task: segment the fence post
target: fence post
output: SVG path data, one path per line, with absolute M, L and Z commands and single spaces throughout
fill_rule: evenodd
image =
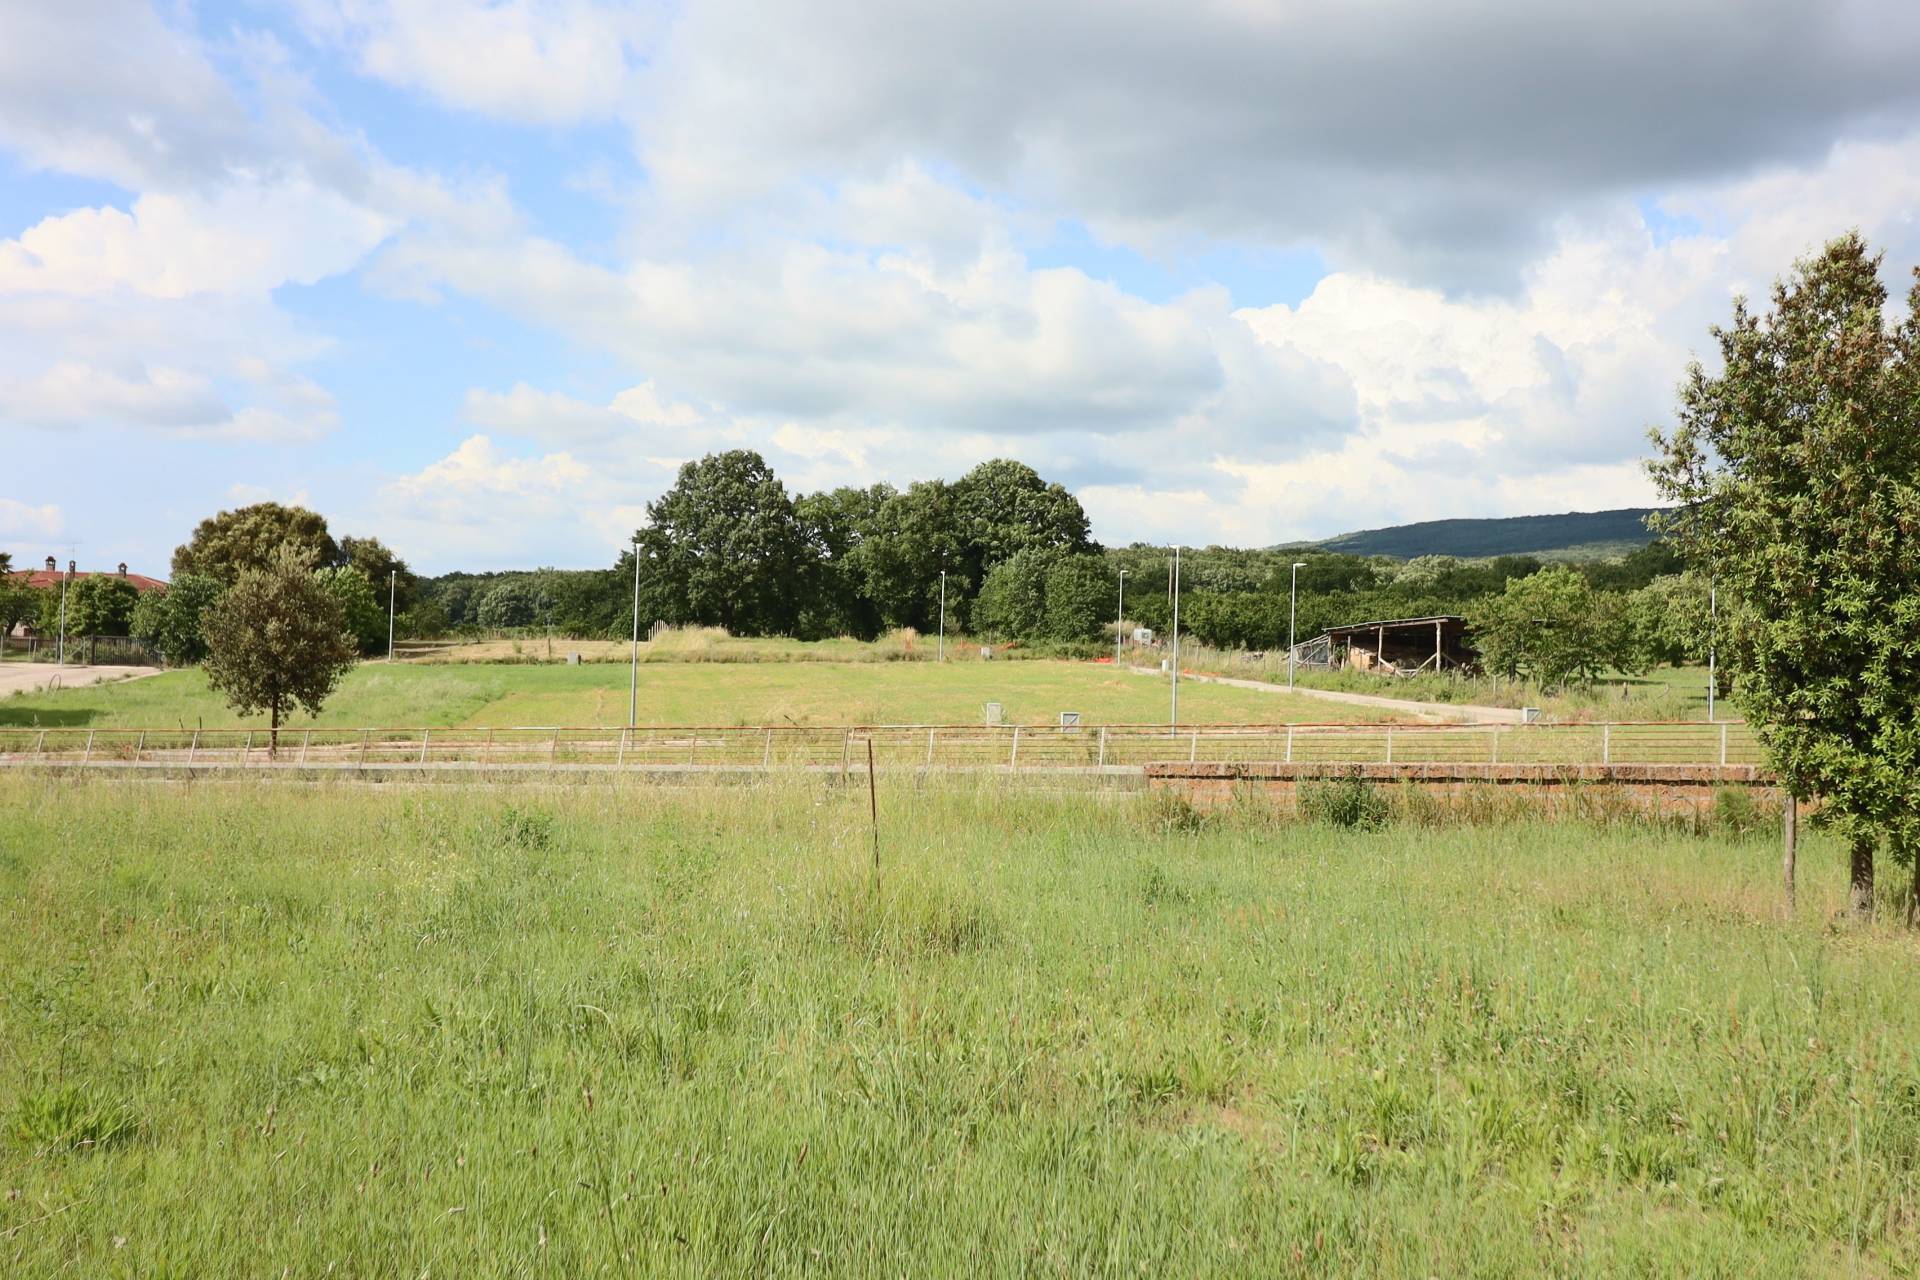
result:
M 1106 726 L 1101 727 L 1099 741 L 1099 752 L 1098 761 L 1099 767 L 1104 768 L 1106 762 L 1108 730 Z
M 139 764 L 144 746 L 144 729 L 137 735 L 135 750 L 132 763 Z
M 625 752 L 628 740 L 629 730 L 623 727 L 620 736 L 616 756 L 616 767 L 623 766 Z
M 358 768 L 365 769 L 371 730 L 363 730 L 361 748 L 357 764 Z
M 423 765 L 427 762 L 428 750 L 430 735 L 430 728 L 423 730 L 422 743 L 419 757 L 417 763 Z
M 843 729 L 842 777 L 843 783 L 848 776 L 850 764 L 850 746 L 851 728 Z
M 1012 731 L 1012 739 L 1009 763 L 1010 772 L 1017 768 L 1017 764 L 1020 730 L 1020 725 L 1014 725 Z
M 926 766 L 930 768 L 934 764 L 935 750 L 935 741 L 936 729 L 933 725 L 928 727 Z
M 1602 723 L 1602 765 L 1610 765 L 1611 761 L 1610 750 L 1610 740 L 1611 722 Z
M 1498 765 L 1499 760 L 1499 741 L 1502 728 L 1499 724 L 1490 726 L 1491 742 L 1490 763 Z
M 549 761 L 551 767 L 557 760 L 557 746 L 560 735 L 560 728 L 556 725 L 550 742 Z
M 1291 764 L 1293 759 L 1294 727 L 1289 723 L 1286 731 L 1285 754 L 1285 762 Z
M 772 728 L 765 729 L 762 764 L 763 770 L 770 770 L 773 744 L 773 732 Z
M 1390 724 L 1385 730 L 1385 763 L 1391 765 L 1393 761 L 1393 730 Z
M 306 759 L 311 736 L 311 728 L 303 731 L 301 747 L 296 763 L 298 767 L 303 767 Z
M 85 747 L 83 753 L 83 764 L 89 763 L 93 744 L 95 731 L 89 728 L 85 741 Z
M 189 752 L 186 763 L 188 769 L 191 769 L 197 749 L 197 741 L 199 733 L 198 729 L 194 730 L 190 739 Z
M 1199 734 L 1197 729 L 1192 732 L 1190 747 L 1189 763 L 1194 763 L 1197 759 L 1197 746 Z
M 1719 766 L 1725 768 L 1727 764 L 1728 752 L 1728 722 L 1722 721 L 1719 728 Z
M 41 729 L 36 740 L 35 753 L 44 756 L 45 752 L 46 729 Z

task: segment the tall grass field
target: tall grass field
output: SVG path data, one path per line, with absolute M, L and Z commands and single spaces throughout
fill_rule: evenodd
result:
M 1920 1248 L 1920 950 L 1902 931 L 1839 929 L 1841 850 L 1818 834 L 1803 843 L 1800 914 L 1781 919 L 1774 844 L 1623 825 L 1394 826 L 1367 832 L 1282 820 L 1250 805 L 1207 816 L 1154 797 L 881 785 L 877 846 L 863 789 L 801 784 L 756 788 L 390 789 L 242 783 L 128 784 L 0 776 L 0 1267 L 8 1276 L 1247 1275 L 1912 1275 Z

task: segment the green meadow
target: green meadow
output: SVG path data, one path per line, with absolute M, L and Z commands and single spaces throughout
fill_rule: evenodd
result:
M 1903 930 L 1837 928 L 1842 851 L 1819 833 L 1803 844 L 1800 914 L 1781 918 L 1774 843 L 1651 826 L 1512 823 L 1341 830 L 1240 806 L 1210 816 L 1153 796 L 882 785 L 876 850 L 865 792 L 816 784 L 725 789 L 620 786 L 503 790 L 104 782 L 25 774 L 0 780 L 0 1271 L 19 1276 L 1125 1275 L 1904 1275 L 1920 1255 L 1920 951 Z
M 1051 660 L 972 662 L 655 662 L 639 667 L 639 724 L 980 724 L 986 701 L 1001 701 L 1009 723 L 1057 723 L 1060 711 L 1080 711 L 1086 724 L 1165 723 L 1170 703 L 1168 681 L 1092 663 Z M 296 714 L 293 727 L 606 726 L 626 724 L 630 674 L 624 664 L 425 664 L 372 662 L 355 667 L 316 719 Z M 0 698 L 0 725 L 159 728 L 265 726 L 265 716 L 237 717 L 208 686 L 202 671 L 190 669 L 127 681 Z M 1182 722 L 1267 723 L 1379 720 L 1386 714 L 1337 702 L 1185 681 L 1180 693 Z

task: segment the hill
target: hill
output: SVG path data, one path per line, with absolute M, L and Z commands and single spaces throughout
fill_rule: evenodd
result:
M 1383 555 L 1404 558 L 1435 554 L 1467 558 L 1514 554 L 1596 557 L 1623 554 L 1654 540 L 1644 523 L 1654 508 L 1627 508 L 1604 511 L 1498 518 L 1443 519 L 1348 533 L 1313 544 L 1318 549 L 1365 555 Z

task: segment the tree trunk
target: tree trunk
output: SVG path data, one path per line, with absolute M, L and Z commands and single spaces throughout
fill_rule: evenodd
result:
M 280 716 L 280 709 L 276 701 L 270 707 L 270 732 L 269 755 L 270 762 L 277 757 L 277 735 Z
M 1798 821 L 1797 798 L 1790 792 L 1785 795 L 1783 809 L 1783 854 L 1782 871 L 1787 913 L 1791 914 L 1795 910 L 1796 898 L 1797 845 Z
M 1874 874 L 1875 840 L 1872 834 L 1863 834 L 1853 836 L 1851 852 L 1851 872 L 1850 901 L 1851 913 L 1857 922 L 1870 922 L 1874 914 Z
M 1906 923 L 1909 928 L 1920 928 L 1920 847 L 1909 849 L 1913 867 L 1907 904 Z

